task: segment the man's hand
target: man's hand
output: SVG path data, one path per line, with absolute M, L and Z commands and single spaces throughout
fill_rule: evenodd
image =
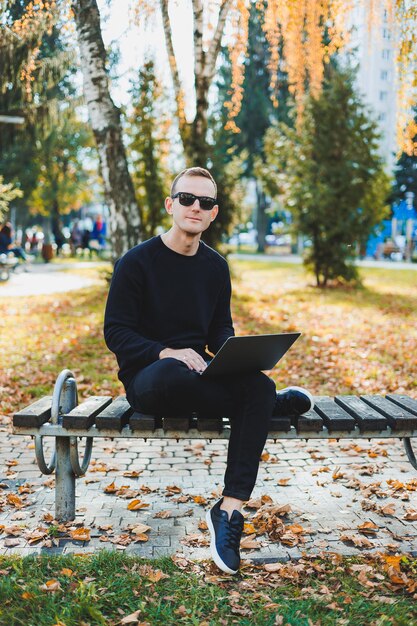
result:
M 174 358 L 183 362 L 187 365 L 190 370 L 194 370 L 200 372 L 204 371 L 206 369 L 207 365 L 203 358 L 195 351 L 189 348 L 185 349 L 174 349 L 166 348 L 160 352 L 159 357 L 160 359 L 167 358 Z

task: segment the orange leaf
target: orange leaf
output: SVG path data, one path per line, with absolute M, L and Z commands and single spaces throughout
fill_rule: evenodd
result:
M 20 497 L 15 494 L 8 494 L 7 497 L 7 502 L 12 505 L 16 507 L 16 508 L 20 508 L 24 506 L 24 504 Z
M 301 525 L 297 524 L 293 524 L 287 527 L 289 531 L 293 532 L 295 534 L 303 534 L 305 531 L 303 527 Z
M 127 505 L 127 509 L 130 510 L 138 510 L 149 506 L 149 504 L 145 503 L 144 503 L 139 499 L 134 499 Z
M 35 595 L 29 592 L 26 591 L 21 594 L 22 599 L 29 600 L 31 600 L 34 596 Z
M 193 501 L 198 504 L 202 504 L 203 505 L 207 503 L 207 499 L 200 495 L 196 495 L 198 496 L 193 496 Z
M 90 530 L 86 528 L 82 527 L 75 530 L 74 530 L 69 533 L 72 539 L 76 540 L 85 541 L 90 541 Z
M 55 579 L 51 579 L 51 580 L 46 581 L 46 583 L 38 587 L 43 591 L 49 592 L 53 592 L 61 590 L 61 586 L 59 581 Z
M 60 574 L 62 574 L 64 576 L 69 576 L 69 577 L 73 576 L 74 573 L 73 570 L 72 570 L 68 568 L 63 568 L 60 570 Z
M 374 534 L 378 531 L 379 527 L 374 524 L 373 522 L 369 521 L 358 526 L 358 528 L 362 533 L 367 534 Z

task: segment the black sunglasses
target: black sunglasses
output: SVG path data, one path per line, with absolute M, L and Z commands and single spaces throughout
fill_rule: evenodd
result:
M 203 196 L 198 196 L 191 193 L 185 192 L 178 192 L 172 196 L 172 199 L 179 198 L 179 203 L 183 206 L 190 206 L 194 204 L 195 200 L 198 200 L 201 209 L 207 211 L 212 209 L 218 201 L 214 198 Z

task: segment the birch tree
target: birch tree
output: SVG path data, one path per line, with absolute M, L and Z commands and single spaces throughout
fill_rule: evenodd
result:
M 109 228 L 112 241 L 114 255 L 117 257 L 139 242 L 140 216 L 131 177 L 129 173 L 123 140 L 119 109 L 115 105 L 110 94 L 108 76 L 106 70 L 106 55 L 100 27 L 100 16 L 96 0 L 73 0 L 72 7 L 76 25 L 84 87 L 84 95 L 88 108 L 90 121 L 97 145 L 100 163 L 101 174 L 104 182 L 105 196 L 110 212 Z
M 217 23 L 213 37 L 206 51 L 203 44 L 204 8 L 203 0 L 192 0 L 192 5 L 194 25 L 193 33 L 194 73 L 195 101 L 195 116 L 191 122 L 187 122 L 184 108 L 185 104 L 183 88 L 179 76 L 172 38 L 172 26 L 168 10 L 168 0 L 159 0 L 165 36 L 165 41 L 175 95 L 180 136 L 182 141 L 187 164 L 189 166 L 193 165 L 206 166 L 208 158 L 207 132 L 208 126 L 208 93 L 215 74 L 216 65 L 226 20 L 232 4 L 232 0 L 222 0 L 220 5 Z

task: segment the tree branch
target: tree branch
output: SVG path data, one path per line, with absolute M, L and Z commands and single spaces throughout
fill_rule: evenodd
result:
M 204 67 L 203 34 L 203 5 L 201 0 L 192 0 L 194 24 L 193 36 L 194 42 L 194 66 L 195 78 L 200 77 L 204 71 Z
M 216 30 L 211 43 L 207 56 L 207 61 L 206 68 L 207 76 L 210 83 L 214 74 L 216 61 L 220 50 L 222 37 L 227 16 L 232 4 L 232 0 L 222 0 L 219 12 L 219 15 Z
M 177 107 L 177 112 L 179 123 L 179 131 L 184 145 L 185 145 L 187 124 L 185 116 L 184 103 L 184 95 L 179 75 L 171 34 L 171 24 L 168 11 L 168 0 L 160 0 L 160 4 L 163 22 L 166 46 L 168 57 L 174 88 Z

